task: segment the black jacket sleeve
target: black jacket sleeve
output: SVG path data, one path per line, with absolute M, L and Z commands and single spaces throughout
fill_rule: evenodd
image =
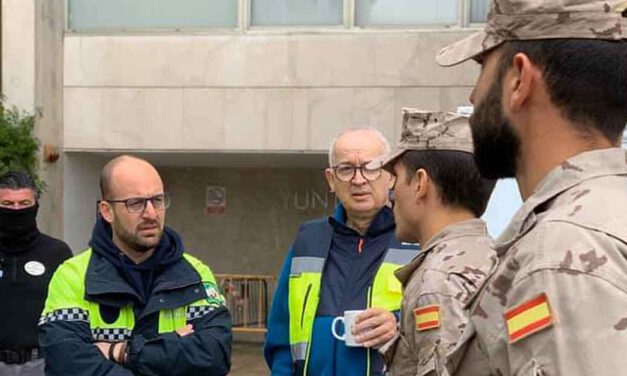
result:
M 134 376 L 131 371 L 107 359 L 94 344 L 89 324 L 89 316 L 82 292 L 79 286 L 83 279 L 74 266 L 63 263 L 57 270 L 53 276 L 49 286 L 46 302 L 39 326 L 39 344 L 46 363 L 46 376 Z
M 207 314 L 192 321 L 194 333 L 180 338 L 176 333 L 170 333 L 162 334 L 152 339 L 147 339 L 140 335 L 135 335 L 132 340 L 129 353 L 130 361 L 129 367 L 138 375 L 155 376 L 176 376 L 180 375 L 191 376 L 224 376 L 230 371 L 230 358 L 232 337 L 230 315 L 226 307 L 222 306 L 216 308 Z
M 60 320 L 40 325 L 40 348 L 45 359 L 45 372 L 47 376 L 134 376 L 133 372 L 105 358 L 100 351 L 93 343 L 89 323 L 80 321 L 64 321 Z

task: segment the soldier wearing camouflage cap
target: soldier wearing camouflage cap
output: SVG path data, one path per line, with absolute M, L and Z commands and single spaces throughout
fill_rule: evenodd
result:
M 443 65 L 455 65 L 471 58 L 482 64 L 482 71 L 471 97 L 476 109 L 470 120 L 477 164 L 484 178 L 516 177 L 524 203 L 497 242 L 498 266 L 471 305 L 471 328 L 462 339 L 466 353 L 458 369 L 463 375 L 615 375 L 626 371 L 627 361 L 623 351 L 627 346 L 627 169 L 625 153 L 619 148 L 627 119 L 627 82 L 626 1 L 546 0 L 497 0 L 492 2 L 485 30 L 441 50 L 436 60 Z M 461 353 L 450 356 L 449 360 L 461 358 Z
M 404 109 L 402 133 L 398 151 L 375 163 L 380 163 L 396 177 L 393 198 L 397 237 L 403 241 L 420 243 L 423 250 L 415 259 L 395 273 L 403 287 L 403 296 L 399 336 L 380 349 L 386 359 L 392 376 L 405 375 L 451 375 L 445 366 L 447 354 L 456 348 L 468 322 L 468 315 L 465 307 L 485 280 L 494 264 L 495 256 L 485 223 L 479 218 L 485 210 L 495 182 L 481 179 L 472 157 L 472 142 L 467 117 L 455 114 Z

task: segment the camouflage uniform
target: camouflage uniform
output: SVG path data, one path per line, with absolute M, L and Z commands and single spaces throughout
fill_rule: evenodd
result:
M 527 199 L 497 243 L 498 265 L 472 304 L 471 323 L 460 341 L 466 352 L 457 370 L 461 375 L 615 375 L 627 372 L 627 358 L 624 354 L 627 344 L 627 167 L 624 150 L 616 149 L 603 149 L 578 154 L 556 167 L 535 187 L 533 195 Z M 626 1 L 546 0 L 494 0 L 485 30 L 440 51 L 437 60 L 442 65 L 454 65 L 471 58 L 475 58 L 508 40 L 531 40 L 565 38 L 616 40 L 624 39 Z M 460 351 L 449 356 L 450 367 L 464 353 Z
M 490 375 L 617 375 L 627 369 L 627 358 L 624 353 L 627 348 L 627 186 L 627 168 L 625 152 L 619 149 L 606 149 L 579 154 L 556 168 L 540 183 L 535 192 L 524 204 L 496 244 L 499 266 L 477 298 L 471 318 L 477 333 L 474 338 L 467 338 L 477 350 L 475 355 L 489 358 Z M 459 368 L 460 375 L 485 375 L 489 372 L 464 361 Z
M 400 335 L 397 341 L 390 368 L 391 375 L 449 375 L 444 366 L 447 354 L 454 349 L 468 322 L 468 314 L 464 307 L 483 283 L 494 263 L 491 242 L 486 230 L 485 224 L 480 218 L 454 224 L 447 227 L 432 239 L 417 258 L 395 273 L 403 285 L 403 296 Z M 420 327 L 417 321 L 421 311 L 434 306 L 437 310 L 437 324 Z
M 468 314 L 465 307 L 481 286 L 495 263 L 495 254 L 484 222 L 478 218 L 448 225 L 429 240 L 418 257 L 395 273 L 403 287 L 403 298 L 401 312 L 400 335 L 381 349 L 392 376 L 405 375 L 450 375 L 445 366 L 447 354 L 454 350 L 458 353 L 457 342 L 464 332 L 468 322 Z M 472 143 L 466 116 L 404 109 L 402 134 L 398 152 L 386 158 L 382 165 L 389 165 L 407 150 L 450 150 L 472 153 Z

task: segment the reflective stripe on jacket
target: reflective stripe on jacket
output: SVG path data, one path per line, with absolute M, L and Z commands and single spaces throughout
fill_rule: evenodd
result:
M 230 319 L 214 277 L 210 269 L 199 260 L 187 254 L 174 264 L 168 267 L 155 277 L 150 296 L 144 307 L 138 308 L 132 299 L 136 295 L 112 264 L 89 249 L 67 261 L 57 270 L 50 284 L 48 296 L 40 321 L 40 341 L 47 365 L 47 375 L 124 375 L 143 374 L 166 375 L 223 375 L 228 373 L 231 342 Z M 102 357 L 93 342 L 109 342 L 130 340 L 130 363 L 123 367 Z M 180 338 L 174 331 L 188 324 L 193 324 L 194 334 Z
M 302 229 L 295 241 L 290 269 L 289 284 L 289 332 L 290 348 L 294 365 L 295 375 L 306 375 L 313 327 L 316 316 L 320 295 L 321 279 L 333 235 L 333 229 L 328 220 L 324 219 L 311 223 Z M 383 308 L 391 312 L 400 310 L 402 296 L 401 285 L 394 275 L 396 270 L 410 261 L 418 254 L 418 250 L 395 248 L 401 244 L 392 236 L 389 245 L 372 283 L 368 290 L 368 308 L 373 307 Z M 370 374 L 370 352 L 368 352 L 366 372 Z

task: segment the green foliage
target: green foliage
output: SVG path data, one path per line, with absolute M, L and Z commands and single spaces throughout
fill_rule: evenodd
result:
M 7 108 L 2 100 L 0 100 L 0 175 L 10 171 L 24 171 L 30 174 L 35 180 L 41 192 L 45 187 L 43 181 L 38 177 L 37 173 L 38 163 L 37 154 L 40 145 L 39 141 L 34 135 L 35 115 L 24 112 L 19 110 L 15 107 Z

